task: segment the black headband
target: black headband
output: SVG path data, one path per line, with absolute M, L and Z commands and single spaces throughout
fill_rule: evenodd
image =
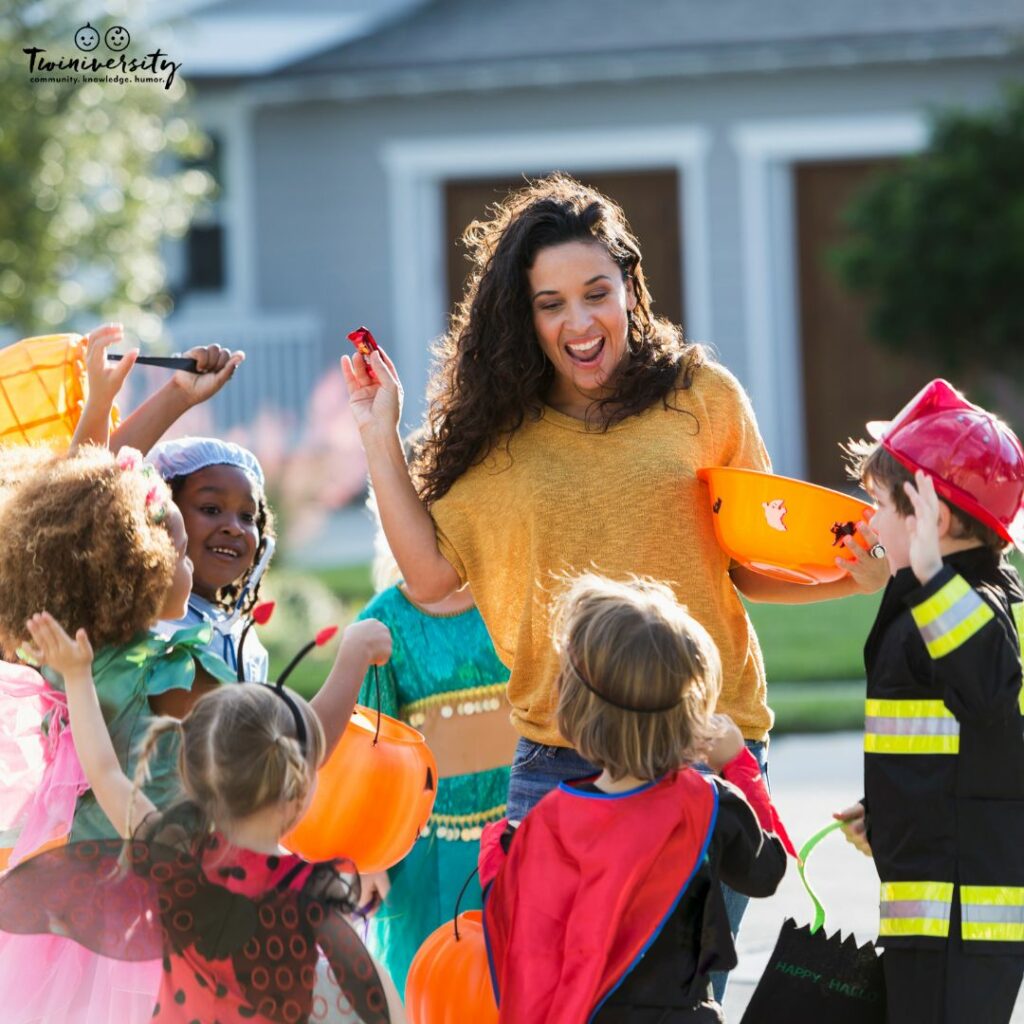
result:
M 639 707 L 622 703 L 608 696 L 593 686 L 581 670 L 573 653 L 569 651 L 568 660 L 573 672 L 586 689 L 603 701 L 621 710 L 640 714 L 666 712 L 678 706 L 683 700 L 682 694 L 671 703 L 652 707 Z
M 308 735 L 303 716 L 297 704 L 279 682 L 275 684 L 267 682 L 257 684 L 265 687 L 278 696 L 285 702 L 293 716 L 297 739 L 303 756 L 307 755 L 307 745 Z

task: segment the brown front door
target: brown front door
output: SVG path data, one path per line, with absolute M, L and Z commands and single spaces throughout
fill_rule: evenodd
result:
M 867 299 L 846 291 L 828 261 L 828 250 L 849 234 L 840 215 L 857 189 L 876 171 L 893 166 L 892 160 L 855 160 L 796 164 L 794 171 L 798 251 L 799 307 L 806 431 L 807 475 L 810 480 L 832 486 L 847 483 L 838 445 L 850 438 L 865 438 L 865 421 L 890 418 L 930 379 L 943 374 L 925 360 L 908 358 L 883 348 L 867 331 Z
M 577 178 L 617 201 L 623 207 L 631 228 L 640 241 L 645 276 L 654 301 L 654 311 L 677 324 L 683 323 L 682 262 L 678 174 L 673 170 L 634 171 L 590 173 L 572 171 Z M 445 187 L 446 219 L 446 249 L 449 310 L 461 298 L 470 266 L 459 238 L 471 220 L 486 218 L 488 206 L 501 200 L 507 192 L 523 185 L 523 177 L 449 181 Z

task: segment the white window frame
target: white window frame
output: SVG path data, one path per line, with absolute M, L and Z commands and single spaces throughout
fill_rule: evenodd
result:
M 802 478 L 806 471 L 806 454 L 799 310 L 798 264 L 794 194 L 794 165 L 802 161 L 900 156 L 920 151 L 927 144 L 928 126 L 922 113 L 891 113 L 855 116 L 737 122 L 729 132 L 739 165 L 746 329 L 747 381 L 763 436 L 778 473 Z
M 687 336 L 701 340 L 713 338 L 705 167 L 710 135 L 704 128 L 686 126 L 652 125 L 639 129 L 487 135 L 469 134 L 445 137 L 391 139 L 382 147 L 382 159 L 387 178 L 389 201 L 393 303 L 397 349 L 411 393 L 428 378 L 428 341 L 444 331 L 448 312 L 445 251 L 444 185 L 452 180 L 548 173 L 555 169 L 598 171 L 673 168 L 678 174 L 683 274 Z M 415 421 L 421 409 L 410 409 L 410 419 Z
M 233 94 L 198 100 L 191 117 L 203 131 L 215 136 L 220 140 L 224 196 L 218 200 L 219 221 L 224 231 L 225 284 L 221 290 L 186 292 L 176 307 L 174 315 L 181 318 L 249 315 L 255 307 L 255 235 L 253 189 L 254 160 L 252 126 L 252 107 L 240 93 Z M 178 244 L 185 247 L 182 239 Z

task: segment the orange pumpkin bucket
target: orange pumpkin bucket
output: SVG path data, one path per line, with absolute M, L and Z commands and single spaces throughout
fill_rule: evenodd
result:
M 311 805 L 297 826 L 284 839 L 285 846 L 309 860 L 325 860 L 341 856 L 353 860 L 362 874 L 389 869 L 409 852 L 427 822 L 435 801 L 437 773 L 435 760 L 421 733 L 404 723 L 358 704 L 337 746 L 318 772 L 318 785 Z
M 804 584 L 833 583 L 849 574 L 834 563 L 837 556 L 850 560 L 842 538 L 851 534 L 863 546 L 854 525 L 872 510 L 870 505 L 837 491 L 797 480 L 752 470 L 724 467 L 711 467 L 698 470 L 697 476 L 708 485 L 716 538 L 724 551 L 745 567 L 771 577 Z
M 492 987 L 480 911 L 467 911 L 441 926 L 428 936 L 415 955 L 407 977 L 405 998 L 407 1014 L 411 1024 L 495 1024 L 499 1018 Z
M 0 350 L 0 444 L 25 444 L 44 441 L 60 446 L 69 444 L 76 428 L 87 393 L 84 338 L 77 334 L 55 334 L 24 339 Z

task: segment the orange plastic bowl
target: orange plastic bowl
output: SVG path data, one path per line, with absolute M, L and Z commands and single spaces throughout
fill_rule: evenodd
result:
M 336 748 L 318 772 L 318 785 L 313 801 L 301 821 L 283 840 L 288 848 L 310 860 L 325 860 L 337 857 L 351 858 L 362 873 L 376 872 L 393 866 L 409 852 L 428 820 L 436 796 L 437 764 L 421 733 L 390 716 L 381 715 L 379 737 L 374 743 L 378 712 L 358 705 Z
M 849 574 L 834 563 L 839 555 L 849 560 L 842 537 L 852 534 L 860 543 L 860 536 L 854 532 L 854 525 L 870 511 L 870 506 L 841 492 L 793 479 L 751 470 L 728 467 L 701 468 L 696 475 L 708 485 L 716 537 L 723 550 L 739 563 L 762 574 L 787 581 L 808 584 L 833 582 Z
M 407 977 L 405 998 L 407 1015 L 412 1024 L 497 1024 L 499 1016 L 493 993 L 483 932 L 481 911 L 469 911 L 458 915 L 458 940 L 451 920 L 428 936 L 415 955 Z

